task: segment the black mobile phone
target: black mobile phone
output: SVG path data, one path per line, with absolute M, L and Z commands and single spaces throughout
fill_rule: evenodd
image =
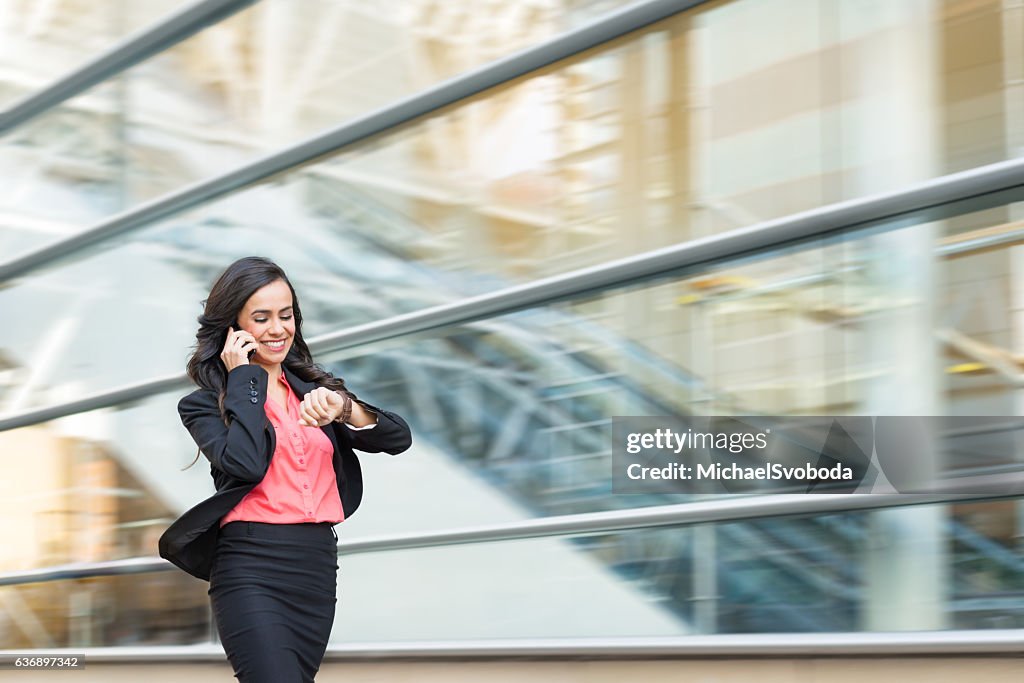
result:
M 256 352 L 256 349 L 253 349 L 248 352 L 248 358 L 251 360 L 253 356 Z

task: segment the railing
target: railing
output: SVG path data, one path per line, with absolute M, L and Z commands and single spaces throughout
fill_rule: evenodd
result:
M 812 515 L 933 504 L 974 502 L 1017 497 L 1013 495 L 973 493 L 953 496 L 938 494 L 793 494 L 766 496 L 731 496 L 725 499 L 700 501 L 647 508 L 557 516 L 511 523 L 438 531 L 401 534 L 356 540 L 343 540 L 338 543 L 339 554 L 353 554 L 572 535 L 593 534 L 634 529 L 716 523 L 799 515 Z M 163 559 L 143 557 L 90 563 L 80 563 L 0 574 L 0 587 L 59 580 L 168 571 L 176 568 Z
M 800 658 L 805 657 L 926 655 L 950 657 L 960 655 L 1020 655 L 1024 650 L 1024 628 L 980 631 L 884 632 L 847 633 L 753 634 L 671 637 L 657 636 L 628 638 L 518 639 L 475 641 L 415 641 L 376 643 L 328 644 L 324 661 L 456 659 L 500 659 L 507 658 L 580 659 L 740 657 Z M 164 662 L 224 662 L 224 649 L 214 642 L 181 646 L 127 646 L 119 647 L 42 649 L 32 651 L 33 656 L 72 654 L 83 656 L 87 662 L 152 664 Z M 16 654 L 24 656 L 25 652 L 0 650 L 0 659 L 7 659 Z

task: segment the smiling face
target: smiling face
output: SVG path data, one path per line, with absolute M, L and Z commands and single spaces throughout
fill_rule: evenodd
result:
M 292 293 L 287 283 L 279 279 L 264 286 L 252 294 L 239 314 L 236 326 L 251 333 L 259 343 L 258 350 L 250 361 L 260 365 L 269 366 L 280 364 L 286 356 L 292 344 L 295 332 Z M 274 344 L 275 340 L 282 343 Z

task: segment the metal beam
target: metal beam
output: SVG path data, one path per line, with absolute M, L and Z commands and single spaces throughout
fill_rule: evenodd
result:
M 620 37 L 703 3 L 708 0 L 643 0 L 557 37 L 446 81 L 369 114 L 223 174 L 170 193 L 110 218 L 69 238 L 43 247 L 0 265 L 0 284 L 44 266 L 50 267 L 87 256 L 86 248 L 108 244 L 125 234 L 321 158 L 338 150 L 420 118 L 426 115 Z M 4 126 L 0 117 L 0 134 Z
M 255 3 L 258 0 L 201 0 L 167 17 L 129 37 L 83 66 L 43 89 L 22 99 L 0 114 L 0 136 L 25 123 L 62 102 L 184 40 L 210 25 L 220 21 Z
M 823 657 L 858 656 L 935 655 L 945 662 L 954 656 L 995 655 L 1004 654 L 1018 657 L 1024 649 L 1024 629 L 978 629 L 964 630 L 893 632 L 799 633 L 754 633 L 676 636 L 548 638 L 514 638 L 467 640 L 434 640 L 329 644 L 324 657 L 325 663 L 381 661 L 480 660 L 520 658 L 557 660 L 586 658 L 603 660 L 653 658 L 761 657 L 818 659 Z M 27 651 L 0 650 L 0 660 L 6 661 L 18 656 L 78 656 L 92 663 L 110 663 L 158 666 L 176 663 L 209 662 L 224 663 L 224 647 L 217 642 L 184 645 L 154 645 L 48 649 Z M 985 659 L 972 664 L 980 671 Z

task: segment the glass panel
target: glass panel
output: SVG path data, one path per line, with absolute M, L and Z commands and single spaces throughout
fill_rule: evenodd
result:
M 624 233 L 637 249 L 654 248 L 1010 157 L 1021 141 L 1024 117 L 1014 115 L 1018 81 L 1001 75 L 1019 71 L 1019 60 L 999 48 L 1020 29 L 1001 12 L 970 17 L 929 4 L 891 3 L 873 13 L 842 3 L 783 0 L 765 2 L 712 3 L 653 26 L 633 39 L 589 53 L 512 87 L 497 89 L 359 153 L 316 168 L 318 202 L 339 220 L 355 212 L 376 214 L 376 220 L 427 230 L 435 249 L 470 240 L 478 253 L 464 257 L 503 261 L 507 269 L 532 276 L 606 260 L 620 253 Z M 114 103 L 118 143 L 93 155 L 109 155 L 123 173 L 109 181 L 130 206 L 224 171 L 558 33 L 608 3 L 585 3 L 561 12 L 509 2 L 485 9 L 450 3 L 395 4 L 394 11 L 365 12 L 358 4 L 308 0 L 298 11 L 279 2 L 262 2 L 126 73 Z M 67 137 L 47 135 L 29 143 L 49 149 Z M 10 155 L 18 135 L 5 137 L 0 157 Z
M 84 2 L 80 0 L 28 2 L 21 0 L 13 0 L 5 3 L 0 15 L 0 109 L 10 107 L 21 99 L 45 87 L 111 48 L 122 39 L 181 9 L 184 4 L 178 0 L 147 0 L 143 2 L 102 1 L 98 2 Z
M 391 0 L 368 7 L 340 0 L 307 0 L 297 3 L 266 0 L 213 25 L 117 77 L 116 97 L 101 109 L 91 105 L 97 97 L 91 91 L 65 103 L 89 130 L 108 122 L 117 130 L 113 149 L 93 149 L 90 154 L 124 168 L 124 174 L 105 181 L 119 188 L 130 206 L 224 171 L 276 149 L 363 115 L 453 77 L 543 41 L 622 4 L 582 2 L 563 7 L 539 3 L 405 2 Z M 98 8 L 64 11 L 67 3 L 43 2 L 35 12 L 29 4 L 14 9 L 0 33 L 0 45 L 14 47 L 23 39 L 39 58 L 30 64 L 16 57 L 31 53 L 27 50 L 0 52 L 0 92 L 10 101 L 38 89 L 109 45 L 107 36 L 122 36 L 132 27 L 149 23 L 142 15 L 154 18 L 175 3 L 127 3 L 146 7 L 122 12 L 119 3 L 100 3 Z M 53 155 L 76 139 L 71 133 L 55 135 L 51 129 L 44 136 L 13 133 L 0 142 L 0 158 L 17 155 L 16 146 L 43 147 L 42 156 Z M 12 39 L 27 30 L 31 38 Z
M 80 561 L 103 561 L 156 554 L 156 540 L 170 521 L 187 508 L 213 492 L 208 463 L 184 470 L 196 452 L 196 446 L 176 416 L 176 396 L 164 394 L 115 409 L 99 409 L 28 427 L 0 432 L 0 443 L 10 475 L 0 479 L 0 509 L 12 522 L 0 528 L 0 571 L 25 570 Z
M 339 558 L 339 606 L 331 642 L 347 644 L 433 640 L 671 636 L 722 633 L 840 632 L 886 630 L 872 627 L 872 614 L 891 612 L 886 592 L 900 563 L 884 546 L 894 539 L 880 534 L 879 515 L 911 521 L 916 509 L 760 520 L 685 528 L 640 529 L 581 537 L 550 538 L 359 554 Z M 0 619 L 13 649 L 205 642 L 211 633 L 204 586 L 174 571 L 135 576 L 111 577 L 0 588 Z M 923 598 L 917 609 L 943 614 L 941 624 L 923 630 L 1013 628 L 1024 626 L 1024 580 L 1013 527 L 1014 501 L 925 508 L 943 520 L 941 538 L 948 548 L 941 557 L 928 557 L 929 567 L 950 566 L 939 591 Z
M 914 528 L 910 552 L 920 553 L 920 510 L 911 509 L 602 534 L 572 540 L 554 539 L 358 555 L 342 558 L 337 642 L 492 637 L 576 637 L 711 633 L 879 630 L 892 629 L 886 590 L 900 572 L 899 528 Z M 165 438 L 152 438 L 173 410 L 173 396 L 164 395 L 123 410 L 93 412 L 3 434 L 3 453 L 34 453 L 30 466 L 9 462 L 2 543 L 4 571 L 155 554 L 155 539 L 169 519 L 210 492 L 205 466 L 179 471 L 195 450 L 186 432 L 168 424 Z M 428 397 L 430 362 L 421 362 L 421 377 L 397 367 L 400 355 L 429 359 L 429 347 L 380 349 L 342 362 L 348 381 L 365 398 L 408 416 L 416 434 L 415 457 L 362 456 L 367 494 L 358 516 L 338 528 L 344 541 L 391 533 L 518 521 L 549 512 L 615 508 L 665 501 L 608 494 L 608 471 L 599 458 L 559 454 L 575 444 L 555 431 L 520 425 L 519 430 L 541 434 L 533 451 L 505 437 L 509 452 L 497 462 L 472 457 L 474 439 L 494 450 L 502 439 L 466 426 L 469 410 L 443 402 L 443 391 L 422 402 L 444 417 L 444 444 L 422 411 L 407 408 L 411 396 Z M 209 633 L 202 586 L 176 571 L 148 576 L 51 583 L 3 589 L 4 619 L 20 647 L 195 642 Z M 924 596 L 941 619 L 923 628 L 1016 628 L 1024 624 L 1018 500 L 924 509 L 938 518 L 939 555 L 925 557 L 922 565 L 938 573 L 938 591 Z M 475 415 L 501 415 L 506 422 L 516 422 L 515 410 L 493 388 L 470 388 L 450 363 L 446 391 L 465 393 L 480 400 Z M 500 619 L 477 618 L 500 604 L 518 606 Z M 369 614 L 366 628 L 353 635 L 351 614 Z M 23 616 L 28 609 L 41 618 L 44 630 L 33 629 Z M 437 610 L 442 603 L 464 605 L 458 609 Z M 620 390 L 623 405 L 634 398 Z M 176 595 L 172 606 L 159 596 Z
M 340 609 L 331 641 L 345 643 L 459 639 L 624 637 L 727 633 L 843 632 L 872 630 L 872 613 L 889 611 L 887 590 L 901 566 L 883 546 L 894 539 L 878 533 L 880 514 L 912 521 L 915 511 L 894 510 L 675 528 L 636 530 L 568 539 L 554 538 L 341 556 Z M 954 508 L 930 507 L 925 510 L 944 519 L 942 537 L 950 549 L 941 557 L 926 558 L 934 566 L 948 562 L 954 569 L 939 592 L 923 598 L 922 611 L 934 610 L 943 615 L 940 623 L 924 630 L 974 628 L 1019 628 L 1024 622 L 1024 578 L 1013 545 L 1013 503 L 985 503 Z M 968 529 L 969 519 L 987 518 L 991 537 Z
M 0 572 L 38 569 L 69 564 L 157 556 L 157 537 L 178 514 L 214 491 L 204 464 L 182 472 L 196 448 L 187 432 L 165 418 L 175 415 L 176 397 L 163 394 L 120 409 L 102 409 L 0 433 L 0 448 L 6 475 L 0 479 L 0 512 L 6 521 L 0 528 Z M 0 587 L 0 626 L 5 648 L 84 647 L 103 645 L 174 644 L 209 639 L 209 610 L 205 586 L 182 572 L 176 570 L 149 574 L 68 580 Z M 3 396 L 13 403 L 12 387 Z
M 4 648 L 23 652 L 43 648 L 75 648 L 150 645 L 176 645 L 208 641 L 211 633 L 209 600 L 206 594 L 206 585 L 179 571 L 155 573 L 0 587 L 0 627 L 4 634 Z
M 430 392 L 458 380 L 495 394 L 495 414 L 523 402 L 553 411 L 552 424 L 595 424 L 614 415 L 655 415 L 683 411 L 713 414 L 1017 415 L 1012 360 L 1017 337 L 1017 239 L 1013 222 L 997 222 L 1021 210 L 1016 204 L 946 222 L 911 226 L 880 235 L 858 235 L 765 254 L 660 281 L 636 285 L 448 331 L 438 338 L 405 342 L 396 382 L 410 383 L 443 370 L 441 380 L 425 383 Z M 305 312 L 305 339 L 521 283 L 523 279 L 486 270 L 485 265 L 448 267 L 439 259 L 416 260 L 414 251 L 396 252 L 389 233 L 369 234 L 337 227 L 327 216 L 303 218 L 298 201 L 310 185 L 295 179 L 287 185 L 261 186 L 147 231 L 145 238 L 0 290 L 0 308 L 18 320 L 18 335 L 8 337 L 4 352 L 15 390 L 4 404 L 7 411 L 21 410 L 182 371 L 210 283 L 233 259 L 253 253 L 269 254 L 289 273 Z M 1006 242 L 982 249 L 964 239 L 980 230 L 957 230 L 958 225 L 983 225 Z M 567 433 L 543 431 L 550 443 L 567 444 Z M 580 442 L 570 449 L 580 454 L 603 451 Z M 45 379 L 33 379 L 27 368 L 46 367 Z M 483 421 L 471 410 L 473 428 Z M 445 394 L 472 396 L 470 389 Z
M 6 180 L 0 190 L 0 255 L 4 261 L 76 234 L 84 228 L 120 211 L 125 206 L 122 149 L 122 125 L 116 114 L 119 82 L 112 81 L 99 86 L 74 102 L 57 107 L 0 138 L 0 172 Z

